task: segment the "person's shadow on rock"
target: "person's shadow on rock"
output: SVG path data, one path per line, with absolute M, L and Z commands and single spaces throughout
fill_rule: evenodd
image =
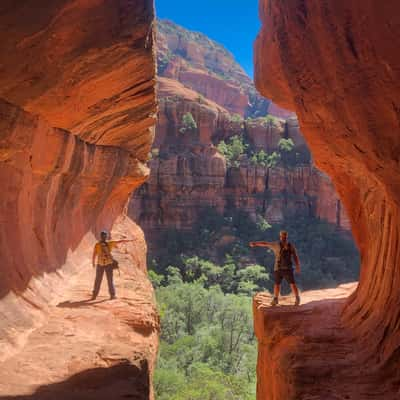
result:
M 84 299 L 86 300 L 74 301 L 65 301 L 58 304 L 57 307 L 64 308 L 76 308 L 94 305 L 107 301 L 107 299 L 104 299 L 95 301 L 88 299 Z

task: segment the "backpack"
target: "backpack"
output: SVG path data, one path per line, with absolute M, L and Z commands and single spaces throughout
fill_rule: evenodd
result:
M 287 249 L 284 248 L 280 242 L 280 248 L 278 262 L 278 268 L 281 269 L 287 269 L 292 268 L 293 265 L 292 260 L 293 248 L 292 244 L 288 241 L 287 248 Z M 282 259 L 285 265 L 286 266 L 282 267 Z M 284 254 L 284 253 L 288 253 L 289 254 Z
M 119 265 L 118 261 L 113 258 L 111 254 L 111 252 L 109 246 L 107 242 L 105 242 L 105 246 L 102 246 L 102 251 L 105 251 L 107 256 L 112 260 L 112 263 L 110 268 L 114 269 L 118 269 L 119 275 L 120 275 Z

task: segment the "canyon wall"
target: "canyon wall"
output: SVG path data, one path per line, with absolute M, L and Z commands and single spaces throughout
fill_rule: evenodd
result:
M 56 303 L 73 274 L 90 265 L 92 247 L 101 228 L 112 229 L 116 219 L 122 215 L 129 195 L 147 178 L 149 172 L 145 163 L 154 137 L 153 127 L 156 115 L 155 82 L 155 56 L 153 46 L 153 26 L 154 14 L 152 1 L 143 0 L 110 2 L 105 0 L 85 1 L 50 0 L 42 2 L 40 7 L 32 0 L 17 3 L 6 0 L 0 4 L 0 175 L 3 190 L 0 199 L 0 230 L 2 262 L 0 268 L 0 359 L 5 359 L 22 345 L 27 334 L 44 320 L 48 305 Z M 145 271 L 145 242 L 140 241 L 137 267 Z M 135 235 L 136 230 L 128 230 L 125 235 Z
M 306 144 L 300 132 L 296 117 L 291 113 L 279 112 L 288 119 L 275 118 L 267 113 L 267 108 L 274 107 L 278 114 L 279 108 L 256 93 L 249 78 L 224 48 L 201 34 L 187 30 L 167 21 L 158 21 L 158 57 L 159 63 L 158 96 L 160 104 L 154 144 L 150 178 L 134 195 L 130 205 L 129 213 L 144 229 L 150 245 L 156 250 L 162 233 L 170 229 L 189 230 L 195 227 L 203 208 L 211 207 L 223 214 L 238 210 L 246 211 L 255 221 L 260 216 L 272 223 L 282 222 L 285 218 L 297 215 L 317 217 L 332 223 L 345 232 L 349 230 L 348 219 L 329 179 L 314 167 Z M 244 155 L 237 166 L 228 165 L 226 159 L 216 147 L 221 140 L 229 141 L 235 135 L 242 136 L 253 152 L 278 153 L 280 139 L 291 139 L 294 144 L 291 163 L 281 162 L 273 166 L 251 162 L 250 158 Z M 184 115 L 189 113 L 193 118 L 197 128 L 185 131 L 183 121 Z M 243 119 L 237 114 L 254 116 Z M 237 103 L 230 103 L 231 94 Z
M 372 1 L 262 0 L 260 6 L 262 28 L 255 45 L 256 85 L 261 93 L 286 108 L 296 111 L 303 132 L 318 167 L 330 175 L 348 213 L 354 237 L 360 250 L 362 262 L 360 280 L 357 290 L 343 303 L 323 302 L 315 312 L 312 331 L 303 331 L 283 316 L 261 308 L 255 308 L 256 329 L 259 341 L 258 383 L 258 399 L 304 399 L 308 398 L 397 399 L 399 395 L 400 314 L 399 310 L 400 292 L 399 228 L 400 178 L 398 171 L 400 88 L 400 60 L 397 49 L 400 43 L 399 4 L 395 1 L 388 1 L 383 5 Z M 279 347 L 283 351 L 274 361 L 274 373 L 269 372 L 272 351 L 279 353 Z M 336 309 L 331 323 L 322 318 Z M 321 355 L 321 348 L 331 349 Z

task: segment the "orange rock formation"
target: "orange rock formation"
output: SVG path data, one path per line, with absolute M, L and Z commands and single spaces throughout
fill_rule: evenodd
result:
M 299 311 L 299 317 L 281 317 L 267 310 L 261 318 L 256 310 L 256 320 L 263 328 L 257 327 L 260 350 L 258 368 L 258 399 L 296 400 L 305 399 L 398 399 L 400 395 L 399 351 L 400 345 L 399 315 L 400 285 L 398 222 L 400 192 L 398 168 L 400 89 L 398 48 L 400 43 L 399 4 L 395 0 L 380 4 L 372 0 L 361 2 L 354 0 L 322 1 L 316 0 L 261 0 L 260 11 L 263 25 L 255 46 L 256 58 L 256 84 L 260 91 L 283 107 L 296 111 L 302 129 L 319 167 L 330 175 L 348 212 L 354 235 L 362 255 L 362 268 L 358 289 L 344 302 L 320 303 L 311 317 Z M 271 363 L 269 348 L 273 343 L 278 357 Z M 303 314 L 306 321 L 296 323 Z M 302 331 L 306 324 L 313 326 Z
M 145 162 L 152 143 L 156 109 L 154 84 L 155 68 L 153 45 L 153 3 L 147 0 L 110 2 L 104 0 L 42 1 L 40 6 L 33 0 L 17 3 L 7 0 L 0 4 L 0 177 L 2 185 L 0 200 L 0 242 L 2 258 L 0 269 L 0 361 L 4 362 L 0 369 L 12 371 L 10 357 L 19 357 L 18 365 L 23 362 L 24 352 L 29 350 L 30 332 L 46 324 L 47 318 L 53 318 L 53 306 L 68 293 L 79 293 L 72 287 L 78 269 L 86 278 L 87 289 L 91 286 L 90 252 L 98 232 L 103 228 L 111 229 L 123 214 L 128 195 L 146 179 L 148 172 Z M 143 289 L 143 299 L 130 301 L 146 304 L 149 310 L 153 305 L 152 293 L 145 274 L 145 246 L 140 229 L 131 223 L 125 223 L 123 235 L 137 238 L 134 251 L 139 258 L 134 264 L 127 259 L 124 264 L 131 276 L 137 275 Z M 84 372 L 90 363 L 67 365 L 65 371 L 50 379 L 46 373 L 36 376 L 32 382 L 44 385 Z M 156 335 L 151 334 L 152 349 L 136 356 L 148 365 L 147 372 L 139 368 L 148 381 L 154 364 Z M 0 395 L 18 394 L 18 387 L 0 386 Z M 157 331 L 157 321 L 154 313 L 148 316 L 153 320 L 151 331 Z M 43 363 L 51 351 L 44 350 Z M 127 301 L 134 291 L 126 290 Z M 142 270 L 141 274 L 134 272 L 133 268 Z M 110 353 L 107 349 L 102 356 L 107 357 Z M 124 319 L 123 315 L 116 315 L 116 319 Z

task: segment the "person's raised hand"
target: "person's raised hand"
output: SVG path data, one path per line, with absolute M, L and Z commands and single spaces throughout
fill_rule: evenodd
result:
M 254 247 L 255 246 L 254 242 L 249 242 L 249 246 L 252 247 Z

